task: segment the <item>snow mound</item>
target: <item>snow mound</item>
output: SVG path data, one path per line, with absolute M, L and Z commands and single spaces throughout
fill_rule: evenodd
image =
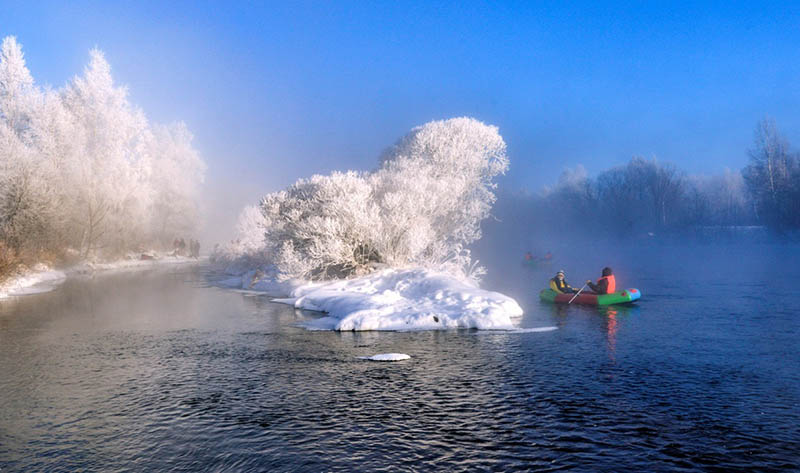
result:
M 296 308 L 325 312 L 328 316 L 303 324 L 308 329 L 350 331 L 385 330 L 389 331 L 461 329 L 475 328 L 485 330 L 515 330 L 511 319 L 522 315 L 523 311 L 516 301 L 500 293 L 483 290 L 470 283 L 459 280 L 446 274 L 424 269 L 387 269 L 360 278 L 302 285 L 292 291 L 292 298 L 274 300 L 292 305 Z
M 384 354 L 378 354 L 368 357 L 359 357 L 359 359 L 374 361 L 389 362 L 406 360 L 411 358 L 409 355 L 400 353 L 386 353 Z

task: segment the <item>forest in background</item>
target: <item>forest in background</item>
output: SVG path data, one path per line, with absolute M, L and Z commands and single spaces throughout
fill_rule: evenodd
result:
M 102 52 L 95 49 L 90 52 L 90 61 L 83 73 L 58 90 L 38 87 L 26 66 L 21 47 L 14 37 L 5 37 L 0 50 L 0 278 L 22 265 L 40 262 L 54 263 L 75 260 L 114 258 L 132 250 L 168 248 L 175 237 L 195 233 L 199 218 L 198 200 L 206 166 L 192 145 L 192 136 L 183 122 L 165 126 L 150 123 L 143 112 L 129 103 L 126 88 L 114 85 L 110 67 Z
M 779 131 L 774 121 L 767 118 L 757 124 L 752 147 L 748 150 L 749 164 L 740 171 L 727 169 L 721 174 L 709 176 L 689 175 L 670 163 L 639 157 L 632 158 L 627 164 L 609 169 L 591 178 L 582 166 L 564 171 L 555 185 L 537 193 L 501 193 L 493 214 L 496 220 L 488 223 L 487 231 L 507 234 L 511 231 L 531 235 L 551 237 L 555 235 L 570 238 L 587 235 L 600 238 L 706 235 L 713 235 L 715 231 L 737 227 L 763 226 L 767 230 L 781 234 L 792 234 L 800 228 L 800 155 Z

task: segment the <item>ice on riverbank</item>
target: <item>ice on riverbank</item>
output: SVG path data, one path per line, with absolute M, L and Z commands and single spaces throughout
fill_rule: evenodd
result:
M 179 264 L 198 263 L 197 259 L 184 257 L 162 256 L 148 254 L 149 258 L 143 259 L 139 256 L 132 255 L 125 259 L 108 262 L 83 262 L 61 270 L 53 269 L 44 264 L 38 264 L 27 270 L 23 270 L 15 276 L 0 284 L 0 299 L 16 296 L 20 296 L 48 292 L 59 286 L 68 276 L 77 275 L 90 275 L 100 272 L 123 271 L 145 269 L 168 264 Z
M 515 330 L 512 319 L 521 316 L 523 312 L 517 301 L 500 293 L 483 290 L 446 274 L 423 269 L 387 269 L 360 278 L 304 285 L 292 290 L 292 297 L 275 301 L 293 305 L 297 308 L 325 312 L 327 316 L 305 323 L 306 328 L 320 330 L 339 330 L 348 331 L 385 330 L 394 331 L 452 329 Z
M 292 292 L 298 287 L 303 285 L 302 281 L 295 280 L 277 281 L 274 267 L 267 267 L 265 268 L 246 270 L 238 268 L 227 268 L 225 272 L 225 277 L 216 281 L 216 285 L 227 288 L 258 292 L 273 297 L 284 297 Z
M 55 270 L 43 264 L 37 264 L 29 271 L 12 278 L 0 285 L 0 299 L 15 296 L 34 294 L 43 292 L 47 292 L 58 286 L 67 277 L 63 271 Z

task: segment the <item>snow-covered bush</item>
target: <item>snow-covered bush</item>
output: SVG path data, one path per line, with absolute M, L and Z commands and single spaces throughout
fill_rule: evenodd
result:
M 470 118 L 457 118 L 443 121 L 435 121 L 414 129 L 383 155 L 379 169 L 369 173 L 347 172 L 301 179 L 286 190 L 270 194 L 263 198 L 260 207 L 263 217 L 263 249 L 278 267 L 280 278 L 323 279 L 363 274 L 381 266 L 399 267 L 412 265 L 440 269 L 459 276 L 478 276 L 481 272 L 472 263 L 467 246 L 480 237 L 480 222 L 488 215 L 495 198 L 492 179 L 507 169 L 506 147 L 496 128 Z

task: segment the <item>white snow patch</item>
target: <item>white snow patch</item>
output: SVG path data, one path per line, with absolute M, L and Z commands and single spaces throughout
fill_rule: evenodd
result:
M 0 299 L 8 297 L 26 295 L 47 292 L 58 286 L 67 277 L 64 272 L 52 269 L 46 265 L 42 264 L 37 264 L 30 271 L 11 279 L 0 286 Z
M 424 269 L 387 269 L 360 278 L 320 283 L 311 283 L 296 288 L 292 293 L 292 298 L 274 300 L 302 309 L 325 312 L 327 316 L 303 324 L 307 329 L 351 331 L 381 330 L 396 331 L 453 329 L 457 328 L 491 330 L 516 330 L 511 319 L 522 315 L 523 311 L 515 300 L 502 294 L 484 290 L 446 274 Z
M 368 357 L 359 357 L 359 359 L 374 361 L 390 362 L 406 360 L 411 358 L 409 355 L 400 353 L 386 353 L 384 354 L 378 354 Z
M 155 257 L 156 259 L 142 260 L 130 255 L 129 258 L 111 262 L 84 262 L 62 270 L 55 270 L 42 263 L 37 264 L 30 269 L 24 271 L 0 285 L 0 299 L 16 296 L 35 294 L 52 291 L 62 283 L 68 276 L 79 275 L 91 275 L 99 272 L 126 271 L 151 268 L 168 264 L 181 264 L 198 263 L 197 259 L 182 257 Z

